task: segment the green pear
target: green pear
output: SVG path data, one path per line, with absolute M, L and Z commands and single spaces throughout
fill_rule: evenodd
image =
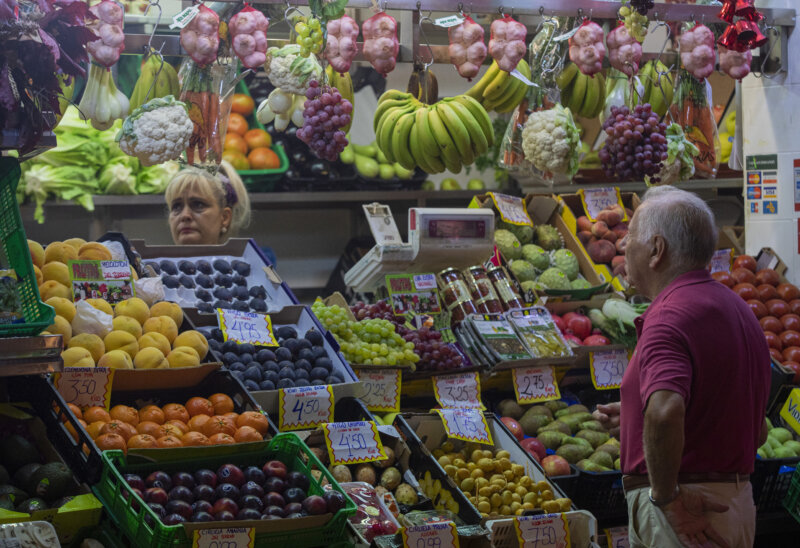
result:
M 792 435 L 790 431 L 785 428 L 780 427 L 776 427 L 769 431 L 769 436 L 773 437 L 779 441 L 782 444 L 792 439 Z
M 392 165 L 390 164 L 379 163 L 379 177 L 384 180 L 392 180 L 395 176 L 395 171 Z
M 452 178 L 446 178 L 441 182 L 440 189 L 443 190 L 460 190 L 462 189 L 460 185 L 456 179 Z
M 356 153 L 355 156 L 355 165 L 358 172 L 363 176 L 369 178 L 374 178 L 378 176 L 379 172 L 379 164 L 372 158 Z
M 427 181 L 424 181 L 420 188 L 422 189 L 420 190 L 431 191 L 436 190 L 436 186 L 434 182 L 430 180 L 425 180 Z
M 379 149 L 373 144 L 369 145 L 363 145 L 353 144 L 354 153 L 371 158 L 375 158 Z
M 340 154 L 340 159 L 343 163 L 348 164 L 353 164 L 355 161 L 355 152 L 352 144 L 348 144 L 342 151 Z
M 474 178 L 468 181 L 467 185 L 467 189 L 472 190 L 482 190 L 486 188 L 483 180 Z

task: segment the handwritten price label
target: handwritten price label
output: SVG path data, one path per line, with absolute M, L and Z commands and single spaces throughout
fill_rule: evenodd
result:
M 553 368 L 550 366 L 542 366 L 540 367 L 526 367 L 513 369 L 513 383 L 518 403 L 523 404 L 527 404 L 557 399 L 561 398 L 559 389 L 554 377 Z
M 355 371 L 366 392 L 360 397 L 370 411 L 396 412 L 400 412 L 400 380 L 401 378 L 399 369 L 388 369 L 384 370 L 357 370 Z
M 334 402 L 334 396 L 330 385 L 324 386 L 299 387 L 280 389 L 279 394 L 279 427 L 281 431 L 316 427 L 322 424 L 331 422 L 333 418 Z
M 459 548 L 459 542 L 455 524 L 451 520 L 418 526 L 403 528 L 401 534 L 404 548 Z
M 488 424 L 482 412 L 477 409 L 457 409 L 450 408 L 446 409 L 436 409 L 442 420 L 448 437 L 490 445 L 494 445 L 493 444 Z
M 499 213 L 503 221 L 513 224 L 529 226 L 533 225 L 522 198 L 498 193 L 490 193 L 495 206 Z M 534 85 L 518 72 L 519 76 L 515 75 L 530 85 Z
M 344 464 L 353 464 L 383 460 L 387 458 L 375 423 L 371 421 L 356 421 L 358 422 L 329 423 L 324 425 L 325 439 L 331 463 L 335 465 Z
M 628 528 L 624 525 L 623 526 L 605 529 L 605 532 L 608 544 L 608 548 L 629 548 L 630 544 L 629 543 Z
M 471 408 L 480 409 L 482 406 L 480 402 L 480 382 L 477 372 L 442 376 L 438 376 L 432 377 L 435 398 L 442 408 Z
M 110 368 L 96 367 L 94 368 L 66 368 L 60 373 L 56 373 L 54 377 L 54 385 L 67 403 L 71 403 L 79 407 L 102 406 L 108 409 L 110 405 L 111 389 L 114 370 Z
M 567 548 L 571 545 L 569 527 L 565 513 L 534 516 L 519 516 L 514 518 L 515 531 L 521 548 L 545 548 L 549 547 L 560 548 Z
M 254 528 L 226 528 L 224 529 L 209 529 L 195 530 L 193 537 L 193 548 L 253 548 L 255 544 L 255 532 Z
M 266 315 L 226 309 L 217 309 L 219 327 L 223 334 L 224 342 L 229 340 L 241 343 L 247 343 L 259 346 L 279 346 L 274 336 L 270 317 Z
M 590 371 L 593 384 L 596 389 L 601 390 L 607 390 L 620 388 L 624 372 L 628 364 L 628 355 L 626 349 L 611 349 L 613 350 L 596 351 L 590 353 Z
M 617 204 L 621 205 L 621 199 L 618 187 L 608 187 L 606 188 L 587 188 L 582 190 L 582 198 L 585 211 L 587 216 L 590 220 L 594 221 L 599 213 L 604 209 L 610 206 Z

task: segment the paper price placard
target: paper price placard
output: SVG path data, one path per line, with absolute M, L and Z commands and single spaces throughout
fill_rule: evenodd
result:
M 283 431 L 315 427 L 333 421 L 334 399 L 331 385 L 323 386 L 301 387 L 288 388 L 279 390 L 279 429 Z
M 400 412 L 400 387 L 401 375 L 399 369 L 385 369 L 381 370 L 354 370 L 362 384 L 365 391 L 360 399 L 364 402 L 370 411 L 396 412 Z
M 626 349 L 613 349 L 606 351 L 596 351 L 590 353 L 590 374 L 595 388 L 599 390 L 607 390 L 620 388 L 623 375 L 628 363 L 628 354 Z
M 791 392 L 780 412 L 780 415 L 784 420 L 796 433 L 800 434 L 800 388 L 794 388 Z
M 482 411 L 475 409 L 457 409 L 449 408 L 447 409 L 435 409 L 442 419 L 448 437 L 485 444 L 493 445 L 493 443 L 488 425 Z
M 571 545 L 569 527 L 565 514 L 549 514 L 537 516 L 519 516 L 514 518 L 515 531 L 521 548 L 567 548 Z
M 53 379 L 54 385 L 67 403 L 71 403 L 79 407 L 102 406 L 108 409 L 110 405 L 110 399 L 114 370 L 110 368 L 100 367 L 87 368 L 66 368 L 60 373 L 56 373 Z
M 433 388 L 435 397 L 438 403 L 444 408 L 482 408 L 480 400 L 480 382 L 477 372 L 432 377 Z
M 457 532 L 455 524 L 451 521 L 442 521 L 444 522 L 432 523 L 419 526 L 403 528 L 401 534 L 404 548 L 458 548 L 459 544 Z
M 630 544 L 629 545 L 628 529 L 626 526 L 623 526 L 605 529 L 606 539 L 607 537 L 608 548 L 629 548 Z
M 273 333 L 271 319 L 268 315 L 225 309 L 217 309 L 219 327 L 223 334 L 223 341 L 231 340 L 240 343 L 247 343 L 259 346 L 277 347 L 278 343 Z
M 252 548 L 255 544 L 255 532 L 254 528 L 226 528 L 224 529 L 209 529 L 195 530 L 193 537 L 193 548 Z
M 599 213 L 604 209 L 615 204 L 622 206 L 621 196 L 617 187 L 608 187 L 604 188 L 588 188 L 577 191 L 581 195 L 586 215 L 590 220 L 594 221 Z M 622 220 L 627 220 L 626 214 Z
M 527 404 L 557 399 L 561 398 L 559 389 L 555 379 L 552 366 L 542 366 L 538 367 L 529 367 L 517 368 L 512 370 L 512 375 L 514 387 L 518 403 L 523 404 Z
M 500 214 L 502 220 L 509 223 L 513 224 L 529 226 L 533 225 L 522 198 L 515 196 L 491 192 L 490 195 L 496 208 Z M 527 80 L 519 73 L 523 80 Z
M 84 260 L 70 261 L 68 263 L 69 276 L 72 284 L 73 302 L 94 298 L 98 298 L 108 301 L 111 305 L 135 296 L 135 291 L 132 283 L 130 266 L 127 260 L 116 261 Z
M 375 422 L 369 421 L 355 421 L 357 422 L 329 423 L 323 425 L 326 444 L 330 460 L 333 465 L 362 463 L 387 459 Z

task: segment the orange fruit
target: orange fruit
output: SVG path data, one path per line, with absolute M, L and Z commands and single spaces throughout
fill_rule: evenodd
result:
M 140 420 L 138 411 L 131 407 L 123 405 L 117 405 L 112 407 L 109 414 L 112 419 L 117 420 L 131 424 L 132 426 L 136 426 Z
M 236 112 L 232 112 L 229 117 L 227 127 L 227 133 L 234 133 L 238 134 L 242 136 L 248 131 L 249 127 L 247 121 L 244 116 Z
M 152 422 L 158 424 L 163 424 L 166 420 L 164 413 L 158 406 L 154 405 L 149 405 L 139 410 L 139 420 Z
M 187 401 L 185 406 L 190 416 L 201 415 L 208 415 L 210 416 L 215 414 L 215 408 L 211 401 L 205 398 L 197 397 L 193 397 Z
M 209 401 L 214 405 L 215 414 L 223 414 L 233 412 L 234 408 L 234 403 L 232 399 L 227 395 L 222 393 L 217 393 L 208 397 Z
M 203 426 L 211 417 L 208 415 L 200 414 L 202 415 L 196 415 L 191 418 L 187 424 L 189 431 L 202 432 L 203 430 Z
M 234 438 L 231 435 L 223 433 L 219 433 L 212 435 L 209 439 L 210 444 L 214 445 L 223 444 L 235 444 L 236 442 Z
M 77 442 L 79 439 L 78 433 L 72 423 L 68 422 L 65 425 L 65 427 L 70 434 L 73 439 Z M 77 419 L 79 424 L 85 429 L 87 428 L 86 422 L 81 419 Z
M 245 94 L 237 93 L 233 95 L 231 107 L 231 112 L 240 114 L 244 116 L 249 116 L 255 110 L 255 104 L 253 99 Z
M 111 433 L 115 433 L 120 435 L 127 441 L 129 438 L 138 433 L 133 426 L 121 421 L 113 420 L 104 425 L 100 430 L 100 435 Z
M 116 433 L 107 433 L 99 436 L 95 439 L 95 443 L 101 451 L 116 449 L 127 453 L 127 448 L 125 440 L 122 436 Z
M 237 427 L 241 428 L 247 426 L 256 430 L 262 437 L 266 435 L 269 429 L 269 422 L 267 417 L 262 413 L 254 411 L 246 411 L 239 416 L 236 422 Z
M 252 150 L 258 148 L 269 148 L 272 144 L 272 140 L 270 135 L 265 130 L 256 128 L 247 131 L 244 135 L 244 139 L 249 149 Z
M 131 437 L 127 440 L 127 446 L 129 449 L 136 448 L 158 448 L 157 440 L 152 435 L 146 434 L 138 434 Z
M 209 439 L 203 434 L 199 432 L 188 432 L 181 437 L 182 442 L 186 447 L 193 446 L 206 446 L 210 445 Z
M 203 426 L 203 433 L 210 438 L 215 434 L 222 433 L 232 436 L 236 430 L 236 426 L 234 421 L 227 417 L 218 415 L 214 415 Z
M 158 435 L 153 436 L 159 438 L 165 436 L 171 436 L 180 438 L 184 433 L 179 427 L 173 424 L 165 423 L 164 425 L 160 425 L 159 428 Z
M 77 406 L 71 403 L 68 404 L 68 405 L 70 409 L 76 417 L 78 419 L 83 419 L 83 416 L 80 408 Z
M 111 417 L 104 407 L 94 406 L 88 408 L 83 414 L 83 418 L 86 422 L 90 424 L 97 421 L 109 422 L 111 419 Z
M 178 436 L 170 435 L 166 435 L 161 437 L 156 440 L 157 446 L 160 448 L 166 448 L 183 447 L 183 443 Z
M 167 425 L 173 426 L 181 431 L 181 434 L 185 433 L 189 431 L 187 424 L 182 421 L 176 420 L 170 420 L 165 423 L 165 427 Z
M 233 150 L 241 152 L 243 154 L 247 154 L 248 150 L 248 146 L 246 142 L 242 136 L 237 133 L 229 133 L 225 135 L 224 144 L 224 150 Z
M 234 425 L 235 424 L 239 416 L 239 414 L 235 412 L 226 412 L 228 413 L 224 413 L 221 415 L 233 421 Z
M 242 426 L 235 431 L 234 438 L 237 443 L 247 442 L 262 441 L 263 437 L 257 430 L 249 426 Z
M 106 422 L 102 421 L 96 421 L 91 423 L 86 426 L 86 430 L 89 435 L 92 439 L 96 439 L 100 434 L 100 430 L 105 426 Z
M 246 157 L 241 151 L 233 149 L 225 149 L 222 154 L 222 159 L 230 162 L 237 171 L 245 170 L 249 170 L 250 168 L 249 162 Z
M 166 404 L 162 409 L 164 413 L 166 421 L 173 420 L 179 420 L 185 423 L 190 419 L 190 415 L 184 406 L 180 404 L 174 403 Z
M 269 148 L 263 147 L 258 147 L 251 150 L 247 157 L 248 162 L 250 163 L 251 169 L 275 169 L 280 167 L 280 160 L 276 153 Z
M 161 426 L 157 423 L 150 421 L 141 421 L 136 427 L 138 434 L 146 434 L 155 437 L 160 437 L 161 433 Z

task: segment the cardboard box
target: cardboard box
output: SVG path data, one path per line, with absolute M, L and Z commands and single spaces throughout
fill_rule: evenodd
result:
M 745 245 L 746 241 L 745 236 L 745 229 L 741 226 L 724 226 L 719 229 L 717 249 L 732 249 L 735 255 L 740 255 L 745 253 Z
M 757 271 L 766 268 L 770 268 L 776 271 L 778 274 L 782 283 L 787 282 L 786 273 L 788 271 L 788 267 L 773 249 L 769 247 L 763 247 L 755 257 L 757 265 Z

